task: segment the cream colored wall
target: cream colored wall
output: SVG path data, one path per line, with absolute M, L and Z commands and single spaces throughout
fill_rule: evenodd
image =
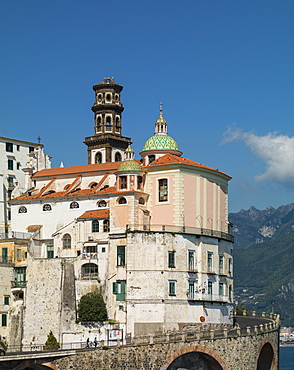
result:
M 219 281 L 231 280 L 229 276 L 223 277 L 219 276 L 219 252 L 225 255 L 225 267 L 231 247 L 231 243 L 220 241 L 216 238 L 203 237 L 199 238 L 194 235 L 190 235 L 162 233 L 136 233 L 128 235 L 127 246 L 127 267 L 126 271 L 127 281 L 127 332 L 134 332 L 136 327 L 145 332 L 147 328 L 142 324 L 150 322 L 150 329 L 154 323 L 161 324 L 156 328 L 167 329 L 179 329 L 181 325 L 200 323 L 200 316 L 205 316 L 206 322 L 215 323 L 230 323 L 229 318 L 232 305 L 225 296 L 219 296 Z M 188 250 L 195 250 L 195 272 L 188 273 Z M 194 281 L 195 287 L 195 299 L 192 303 L 188 301 L 188 280 Z M 207 251 L 213 252 L 213 274 L 208 275 L 207 262 Z M 171 297 L 168 293 L 169 279 L 176 281 L 176 295 Z M 168 251 L 175 251 L 175 268 L 168 267 Z M 211 302 L 211 297 L 207 295 L 208 280 L 213 280 L 213 306 Z M 205 308 L 202 303 L 202 299 L 206 300 Z

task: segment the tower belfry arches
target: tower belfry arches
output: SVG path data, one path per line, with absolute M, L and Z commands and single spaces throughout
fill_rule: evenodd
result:
M 98 163 L 114 162 L 119 160 L 119 158 L 123 158 L 124 152 L 131 142 L 130 138 L 122 136 L 122 113 L 124 109 L 120 99 L 120 94 L 124 87 L 115 82 L 114 83 L 114 78 L 105 78 L 103 81 L 93 86 L 93 90 L 95 91 L 95 101 L 91 109 L 94 114 L 94 136 L 86 137 L 84 142 L 88 147 L 88 164 L 92 164 L 97 163 L 97 158 L 101 159 Z

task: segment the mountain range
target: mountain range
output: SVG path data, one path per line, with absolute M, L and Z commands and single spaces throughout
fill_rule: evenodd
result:
M 229 213 L 229 219 L 233 224 L 233 234 L 235 238 L 234 261 L 234 286 L 235 293 L 234 300 L 239 304 L 243 304 L 250 310 L 262 311 L 280 313 L 283 326 L 294 326 L 294 213 L 294 203 L 286 205 L 283 205 L 277 208 L 269 207 L 264 210 L 259 210 L 252 206 L 247 210 L 240 210 L 238 213 Z

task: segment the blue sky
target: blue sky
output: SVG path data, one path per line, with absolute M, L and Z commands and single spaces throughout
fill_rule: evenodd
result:
M 123 135 L 132 137 L 137 159 L 145 141 L 154 133 L 154 123 L 158 116 L 159 102 L 163 102 L 164 116 L 168 123 L 168 132 L 178 143 L 185 157 L 220 170 L 231 175 L 229 209 L 234 212 L 254 206 L 261 209 L 271 206 L 275 207 L 293 202 L 294 176 L 294 138 L 293 134 L 294 108 L 294 47 L 294 1 L 256 1 L 140 0 L 115 0 L 111 1 L 93 0 L 13 0 L 0 0 L 0 48 L 1 52 L 0 87 L 0 136 L 36 142 L 39 134 L 47 154 L 52 155 L 52 166 L 59 166 L 61 161 L 67 166 L 88 163 L 84 138 L 93 134 L 93 114 L 90 109 L 94 101 L 92 86 L 107 77 L 112 77 L 123 86 L 122 101 L 125 108 L 123 115 Z

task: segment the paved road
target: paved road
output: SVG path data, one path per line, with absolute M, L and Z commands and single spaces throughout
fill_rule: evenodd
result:
M 270 319 L 258 317 L 252 317 L 240 316 L 236 316 L 234 317 L 235 321 L 234 322 L 239 324 L 241 328 L 245 328 L 248 326 L 254 327 L 252 326 L 268 323 L 273 321 Z

